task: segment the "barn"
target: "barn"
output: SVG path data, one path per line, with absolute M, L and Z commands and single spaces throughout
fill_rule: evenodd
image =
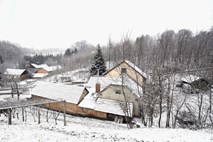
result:
M 88 90 L 84 87 L 74 86 L 66 85 L 58 83 L 54 83 L 41 81 L 37 81 L 36 86 L 32 89 L 31 94 L 31 99 L 36 100 L 40 99 L 43 100 L 43 99 L 50 100 L 62 101 L 66 101 L 66 112 L 70 114 L 79 115 L 85 115 L 81 108 L 78 107 L 78 105 L 84 97 L 88 94 Z M 46 105 L 45 107 L 50 109 L 59 111 L 63 111 L 63 103 L 58 102 L 60 103 L 48 106 Z

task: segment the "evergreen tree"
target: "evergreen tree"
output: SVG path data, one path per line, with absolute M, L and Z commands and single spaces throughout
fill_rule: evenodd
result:
M 94 55 L 94 60 L 90 70 L 90 74 L 93 75 L 97 75 L 99 70 L 99 75 L 102 75 L 106 70 L 105 62 L 103 57 L 101 49 L 99 43 L 98 45 L 97 52 L 95 56 Z
M 0 64 L 2 64 L 4 62 L 2 56 L 0 54 Z
M 69 48 L 65 51 L 64 57 L 65 56 L 71 56 L 71 52 Z

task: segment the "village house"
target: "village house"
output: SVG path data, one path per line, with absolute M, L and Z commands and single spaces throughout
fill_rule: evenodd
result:
M 4 73 L 5 77 L 8 79 L 13 79 L 15 81 L 20 81 L 31 78 L 31 76 L 27 70 L 23 69 L 15 69 L 7 68 Z
M 88 94 L 88 90 L 86 88 L 77 86 L 64 85 L 59 83 L 53 83 L 49 82 L 37 81 L 36 86 L 32 89 L 31 94 L 32 95 L 31 99 L 35 100 L 39 99 L 43 99 L 59 101 L 66 101 L 66 111 L 67 113 L 76 115 L 77 114 L 85 115 L 86 114 L 82 113 L 82 109 L 78 107 L 78 105 L 84 97 Z M 59 111 L 63 111 L 63 102 L 59 103 L 57 103 L 53 105 L 51 105 L 45 106 L 45 107 L 50 109 Z
M 121 74 L 126 74 L 130 77 L 141 86 L 143 86 L 144 83 L 147 78 L 147 76 L 141 69 L 131 62 L 127 60 L 125 60 L 123 61 L 105 73 L 104 76 L 109 77 L 113 77 L 111 78 L 117 77 L 121 77 Z
M 126 75 L 125 80 L 126 85 L 124 84 L 122 88 L 122 82 L 121 78 L 99 77 L 91 77 L 86 85 L 87 89 L 88 89 L 89 93 L 82 101 L 78 106 L 82 108 L 83 108 L 84 113 L 85 111 L 89 116 L 101 118 L 103 119 L 114 120 L 118 118 L 131 117 L 136 117 L 140 116 L 140 114 L 139 101 L 140 97 L 136 90 L 137 84 L 129 78 L 128 79 Z M 102 115 L 97 116 L 94 112 L 95 110 L 96 114 L 98 112 L 103 112 Z M 142 93 L 142 88 L 138 85 L 139 91 L 140 89 Z M 124 92 L 126 96 L 126 100 L 124 97 L 123 92 Z M 128 104 L 126 109 L 125 107 L 125 103 Z M 129 84 L 128 86 L 132 87 L 131 89 L 127 86 L 128 82 Z
M 41 73 L 46 74 L 50 71 L 51 71 L 48 65 L 44 64 L 39 65 L 32 63 L 31 66 L 31 68 L 36 69 L 36 72 L 34 73 Z
M 86 85 L 85 85 L 89 91 L 89 93 L 82 101 L 79 105 L 86 112 L 90 115 L 96 117 L 92 112 L 94 111 L 99 112 L 103 112 L 105 113 L 101 118 L 112 120 L 116 120 L 117 118 L 132 117 L 140 117 L 140 100 L 143 93 L 143 89 L 142 87 L 147 76 L 142 70 L 129 61 L 125 60 L 111 69 L 111 70 L 107 71 L 104 76 L 98 77 L 100 76 L 95 76 L 91 77 Z M 126 104 L 127 108 L 124 107 Z
M 99 93 L 99 98 L 106 99 L 114 100 L 119 101 L 123 101 L 123 102 L 127 101 L 128 103 L 132 103 L 133 105 L 133 113 L 131 112 L 132 115 L 137 117 L 140 116 L 140 112 L 139 105 L 138 100 L 139 102 L 139 96 L 138 96 L 132 92 L 132 91 L 128 86 L 124 86 L 120 85 L 111 84 L 108 86 Z M 125 99 L 124 97 L 125 94 Z
M 42 78 L 46 76 L 50 73 L 54 71 L 62 69 L 61 68 L 61 66 L 48 66 L 47 64 L 43 64 L 39 65 L 32 63 L 30 68 L 28 70 L 33 74 L 33 78 Z
M 190 75 L 187 74 L 183 75 L 182 76 L 179 80 L 178 85 L 177 83 L 176 87 L 182 88 L 184 93 L 190 94 L 194 93 L 198 93 L 200 91 L 205 91 L 209 89 L 211 84 L 209 80 L 208 82 L 208 79 L 202 78 L 194 75 Z

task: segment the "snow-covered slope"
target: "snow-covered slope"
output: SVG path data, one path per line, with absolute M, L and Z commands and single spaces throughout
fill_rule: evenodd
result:
M 118 124 L 114 122 L 93 119 L 91 118 L 85 118 L 74 116 L 67 116 L 67 126 L 63 126 L 63 114 L 60 114 L 56 126 L 54 119 L 50 116 L 48 124 L 46 121 L 45 112 L 43 110 L 41 118 L 41 124 L 37 124 L 36 118 L 36 114 L 34 114 L 35 118 L 35 123 L 32 114 L 28 113 L 27 122 L 23 122 L 19 117 L 19 119 L 15 118 L 13 120 L 13 125 L 7 125 L 7 119 L 2 115 L 0 118 L 1 123 L 0 124 L 1 129 L 0 130 L 0 142 L 20 142 L 18 141 L 27 142 L 39 142 L 61 142 L 76 141 L 81 142 L 85 141 L 92 142 L 112 142 L 116 141 L 125 142 L 134 142 L 138 141 L 155 142 L 208 142 L 213 141 L 213 136 L 211 130 L 201 130 L 195 131 L 184 129 L 177 129 L 141 128 L 127 129 L 126 124 Z M 53 113 L 50 110 L 49 114 Z

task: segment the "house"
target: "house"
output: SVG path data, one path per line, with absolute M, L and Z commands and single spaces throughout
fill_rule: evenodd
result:
M 115 96 L 116 92 L 117 91 L 113 92 L 115 90 L 113 89 L 112 91 L 111 85 L 109 86 L 101 92 L 98 91 L 100 91 L 100 87 L 97 83 L 96 88 L 90 88 L 89 90 L 89 94 L 86 96 L 84 98 L 79 104 L 78 106 L 82 108 L 82 111 L 86 113 L 89 116 L 104 119 L 118 121 L 118 120 L 121 122 L 126 119 L 124 118 L 126 117 L 130 119 L 134 116 L 135 116 L 133 111 L 134 105 L 134 103 L 129 101 L 124 101 L 123 95 L 121 94 Z M 131 98 L 130 92 L 127 91 L 126 93 L 127 95 L 127 99 Z M 125 86 L 124 88 L 125 92 L 127 88 Z M 111 94 L 107 93 L 108 92 L 112 92 Z
M 141 86 L 143 86 L 144 83 L 147 78 L 147 75 L 138 67 L 131 62 L 127 60 L 125 60 L 123 61 L 105 73 L 104 76 L 109 77 L 120 77 L 122 73 L 125 74 L 126 74 L 130 77 Z
M 123 78 L 123 87 L 122 84 L 122 79 L 119 77 L 113 77 L 115 78 L 101 76 L 103 77 L 91 77 L 86 85 L 85 85 L 89 92 L 79 104 L 78 106 L 82 108 L 84 112 L 88 114 L 90 116 L 101 118 L 103 119 L 114 120 L 118 118 L 123 118 L 127 116 L 131 118 L 132 117 L 136 117 L 140 116 L 140 112 L 139 101 L 140 97 L 143 92 L 143 90 L 141 86 L 131 79 L 128 75 L 124 75 Z M 102 112 L 102 115 L 96 116 L 97 112 Z M 129 104 L 127 108 L 125 108 L 125 104 Z M 126 98 L 125 99 L 123 94 L 125 94 Z M 127 114 L 125 113 L 128 112 Z
M 32 95 L 31 99 L 43 99 L 59 101 L 66 101 L 66 112 L 72 114 L 76 114 L 85 115 L 85 113 L 83 113 L 81 108 L 78 107 L 78 105 L 82 100 L 88 93 L 88 90 L 84 87 L 73 86 L 61 84 L 59 83 L 55 83 L 39 81 L 35 84 L 37 85 L 32 89 L 31 95 Z M 54 110 L 63 111 L 63 103 L 59 103 L 57 104 L 46 106 L 44 107 Z
M 26 70 L 31 74 L 32 78 L 36 78 L 37 79 L 42 78 L 48 75 L 49 74 L 45 72 L 47 71 L 41 68 L 30 68 Z
M 140 116 L 139 101 L 139 96 L 133 93 L 131 89 L 127 86 L 117 85 L 111 84 L 108 86 L 99 93 L 99 98 L 103 99 L 107 99 L 119 101 L 125 102 L 127 101 L 128 103 L 132 103 L 133 107 L 132 106 L 133 110 L 133 113 L 131 112 L 133 116 L 137 116 L 136 117 Z M 125 98 L 124 96 L 125 94 Z
M 54 71 L 57 70 L 61 69 L 61 66 L 48 66 L 47 64 L 43 64 L 39 65 L 32 63 L 31 66 L 31 68 L 27 69 L 33 74 L 33 78 L 42 78 L 48 75 L 49 73 Z
M 39 65 L 32 63 L 31 66 L 31 68 L 39 69 L 37 71 L 37 73 L 48 73 L 53 71 L 58 70 L 62 68 L 61 66 L 48 66 L 47 64 L 43 64 Z
M 31 77 L 28 71 L 24 69 L 15 69 L 7 68 L 4 73 L 4 76 L 5 74 L 6 78 L 11 79 L 13 79 L 17 81 L 20 81 L 31 78 Z
M 182 77 L 178 78 L 179 80 L 178 85 L 177 83 L 176 87 L 182 88 L 184 93 L 190 94 L 195 93 L 197 93 L 201 91 L 206 91 L 210 89 L 210 85 L 211 85 L 210 81 L 207 79 L 203 78 L 193 75 L 188 75 L 184 74 L 186 75 L 182 75 Z
M 121 85 L 123 84 L 124 86 L 128 86 L 131 90 L 134 93 L 139 97 L 143 94 L 143 90 L 142 86 L 141 86 L 130 77 L 128 76 L 130 75 L 127 74 L 123 75 L 123 78 L 119 77 L 114 77 L 100 76 L 102 77 L 94 76 L 90 77 L 89 81 L 88 82 L 85 86 L 87 89 L 90 88 L 94 88 L 98 82 L 100 85 L 100 91 L 101 91 L 111 84 L 117 85 Z
M 45 64 L 38 65 L 33 63 L 31 64 L 31 68 L 36 69 L 36 72 L 34 73 L 40 73 L 47 74 L 50 70 L 49 66 Z

